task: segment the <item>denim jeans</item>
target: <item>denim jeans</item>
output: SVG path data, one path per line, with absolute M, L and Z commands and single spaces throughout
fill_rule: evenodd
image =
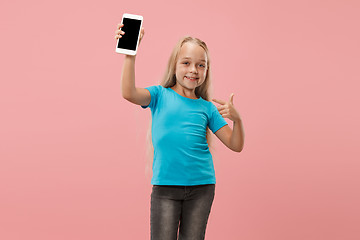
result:
M 176 240 L 179 235 L 179 240 L 203 240 L 205 237 L 206 226 L 215 194 L 215 184 L 206 184 L 208 185 L 186 186 L 175 186 L 153 185 L 151 196 L 151 215 L 150 219 L 151 231 L 151 240 Z

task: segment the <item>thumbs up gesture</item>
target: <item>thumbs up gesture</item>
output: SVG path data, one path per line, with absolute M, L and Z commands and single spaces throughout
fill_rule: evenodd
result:
M 236 121 L 240 120 L 240 116 L 234 106 L 233 101 L 234 94 L 232 93 L 228 102 L 226 102 L 222 100 L 213 99 L 213 101 L 219 104 L 220 104 L 217 108 L 220 114 L 225 118 L 227 118 L 233 121 Z

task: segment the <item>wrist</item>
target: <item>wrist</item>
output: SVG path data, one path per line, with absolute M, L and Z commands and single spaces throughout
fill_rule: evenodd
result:
M 136 56 L 137 55 L 125 55 L 125 59 L 127 59 L 133 61 L 135 60 Z
M 237 123 L 237 122 L 241 123 L 241 118 L 239 117 L 237 117 L 233 119 L 233 123 Z

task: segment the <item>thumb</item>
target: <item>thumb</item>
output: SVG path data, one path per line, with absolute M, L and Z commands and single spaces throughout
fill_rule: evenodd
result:
M 233 92 L 230 96 L 230 98 L 229 102 L 232 104 L 233 104 L 233 100 L 234 94 Z
M 140 32 L 140 36 L 139 43 L 140 43 L 144 36 L 145 32 L 144 28 L 142 27 Z

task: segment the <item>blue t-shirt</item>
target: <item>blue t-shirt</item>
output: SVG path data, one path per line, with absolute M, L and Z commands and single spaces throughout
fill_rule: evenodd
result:
M 152 115 L 152 141 L 154 148 L 153 173 L 151 184 L 156 185 L 180 185 L 185 186 L 209 184 L 216 184 L 215 174 L 212 156 L 209 150 L 206 138 L 206 132 L 207 126 L 214 133 L 227 124 L 227 123 L 218 111 L 214 104 L 201 98 L 197 99 L 192 99 L 182 96 L 170 88 L 165 88 L 162 86 L 159 85 L 146 88 L 151 94 L 151 100 L 149 106 L 141 106 L 144 108 L 150 107 Z

